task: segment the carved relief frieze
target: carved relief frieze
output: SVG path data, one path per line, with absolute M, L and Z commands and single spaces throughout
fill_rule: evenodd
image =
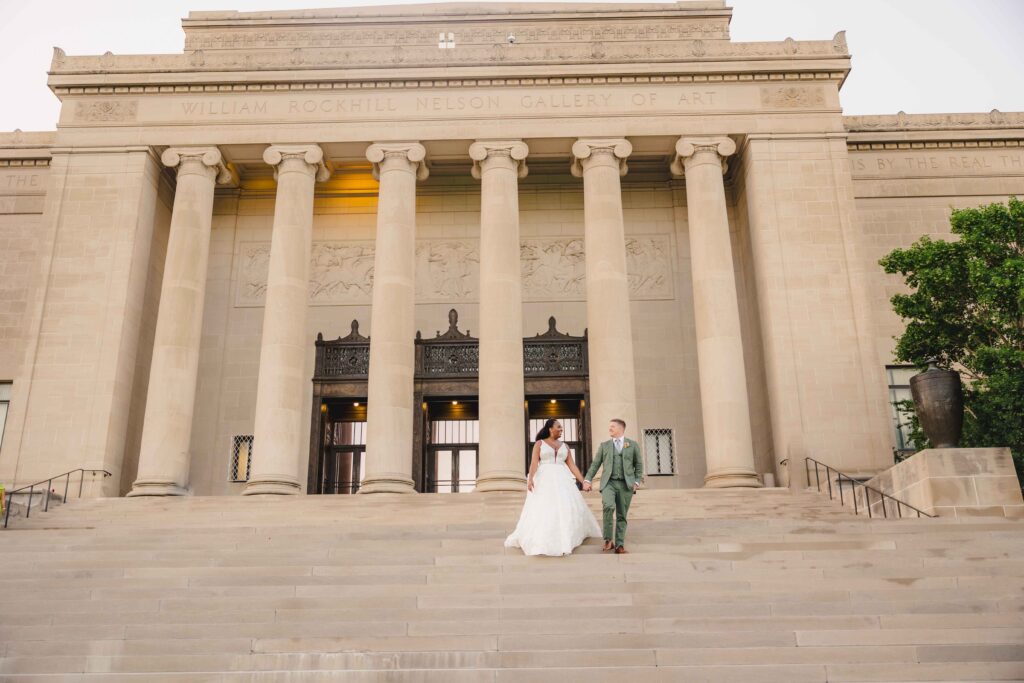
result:
M 527 238 L 521 242 L 522 284 L 524 301 L 584 301 L 586 296 L 585 279 L 585 251 L 582 237 Z M 416 300 L 421 303 L 477 302 L 479 297 L 479 242 L 474 239 L 429 239 L 418 241 L 416 247 Z M 324 241 L 313 244 L 309 296 L 310 305 L 370 305 L 372 292 L 374 251 L 373 242 Z M 674 299 L 670 235 L 627 236 L 626 245 L 627 272 L 631 295 L 635 299 Z M 235 305 L 241 307 L 262 306 L 266 295 L 270 242 L 247 242 L 240 245 L 237 257 Z
M 99 101 L 85 101 L 77 103 L 75 109 L 75 118 L 80 121 L 97 122 L 115 122 L 132 121 L 136 118 L 138 102 L 134 100 L 129 101 L 113 100 L 103 100 Z
M 845 127 L 852 132 L 895 130 L 926 130 L 1019 127 L 1024 126 L 1024 113 L 1018 112 L 1005 113 L 995 109 L 987 113 L 908 114 L 901 111 L 894 115 L 844 116 Z
M 761 104 L 767 107 L 786 108 L 800 108 L 823 107 L 825 103 L 825 97 L 821 88 L 814 86 L 770 86 L 761 88 Z

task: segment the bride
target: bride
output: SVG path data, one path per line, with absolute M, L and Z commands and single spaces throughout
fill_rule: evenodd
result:
M 582 484 L 584 479 L 569 453 L 568 447 L 558 440 L 562 433 L 562 425 L 556 420 L 549 418 L 538 434 L 534 446 L 527 481 L 527 496 L 516 528 L 505 540 L 505 547 L 520 547 L 526 555 L 540 555 L 559 556 L 569 554 L 588 537 L 601 537 L 602 531 L 574 483 L 574 479 Z

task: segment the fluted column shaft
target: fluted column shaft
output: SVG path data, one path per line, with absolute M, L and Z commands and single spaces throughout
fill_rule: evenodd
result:
M 707 471 L 704 486 L 716 488 L 761 486 L 756 477 L 738 302 L 724 186 L 725 158 L 736 151 L 735 143 L 728 137 L 712 138 L 683 138 L 678 141 L 672 167 L 673 173 L 685 175 L 700 391 Z
M 321 148 L 316 145 L 273 145 L 264 152 L 264 161 L 274 167 L 277 186 L 257 389 L 251 473 L 243 494 L 295 494 L 301 491 L 299 475 L 299 456 L 308 449 L 308 427 L 303 420 L 309 379 L 306 372 L 306 358 L 311 348 L 306 330 L 315 182 L 326 180 L 330 175 Z
M 361 493 L 411 493 L 415 490 L 411 472 L 414 410 L 414 310 L 416 181 L 427 177 L 424 147 L 416 142 L 402 143 L 376 143 L 367 148 L 367 157 L 374 165 L 374 175 L 379 181 L 379 188 L 371 317 L 371 339 L 368 377 L 366 467 Z
M 525 431 L 523 404 L 524 394 L 518 179 L 526 175 L 527 145 L 520 141 L 479 141 L 470 146 L 470 156 L 474 160 L 473 175 L 481 180 L 479 384 L 479 469 L 476 487 L 478 491 L 522 491 L 525 485 L 523 439 Z
M 574 157 L 572 174 L 584 180 L 584 206 L 586 265 L 586 305 L 588 332 L 589 378 L 593 438 L 597 443 L 607 438 L 607 426 L 610 419 L 618 418 L 626 421 L 628 433 L 638 434 L 633 346 L 620 177 L 627 172 L 626 159 L 633 149 L 626 139 L 580 139 L 572 147 Z
M 129 495 L 182 495 L 187 493 L 193 413 L 196 389 L 215 185 L 231 178 L 216 147 L 182 147 L 166 149 L 161 158 L 164 165 L 177 169 L 177 178 L 150 372 L 137 478 Z

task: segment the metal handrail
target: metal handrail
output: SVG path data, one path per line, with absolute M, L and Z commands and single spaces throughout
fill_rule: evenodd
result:
M 805 460 L 805 469 L 810 483 L 810 464 L 814 462 L 814 471 L 816 486 L 818 493 L 822 493 L 822 485 L 820 479 L 820 468 L 824 468 L 826 472 L 826 480 L 829 499 L 834 500 L 832 485 L 832 473 L 837 475 L 836 479 L 841 506 L 845 507 L 842 482 L 843 478 L 852 484 L 864 488 L 865 506 L 869 518 L 873 518 L 871 498 L 871 491 L 878 495 L 881 505 L 884 518 L 888 518 L 887 500 L 895 503 L 898 518 L 903 518 L 902 508 L 906 507 L 916 513 L 917 518 L 924 517 L 932 518 L 936 517 L 913 506 L 898 499 L 812 458 L 808 457 Z M 856 487 L 851 491 L 855 516 L 860 514 L 856 492 Z
M 11 504 L 14 495 L 28 491 L 29 495 L 25 516 L 26 520 L 30 515 L 36 486 L 46 485 L 43 513 L 48 511 L 53 482 L 65 478 L 65 489 L 62 502 L 67 502 L 71 476 L 76 473 L 81 473 L 78 497 L 81 498 L 84 486 L 84 479 L 86 474 L 96 475 L 102 472 L 103 478 L 112 476 L 111 472 L 100 469 L 92 469 L 79 468 L 5 493 L 7 497 L 2 527 L 7 528 L 10 514 Z

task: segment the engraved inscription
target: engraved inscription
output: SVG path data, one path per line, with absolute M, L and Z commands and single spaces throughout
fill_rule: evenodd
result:
M 967 174 L 978 175 L 1008 173 L 1021 173 L 1024 169 L 1024 151 L 1004 149 L 988 151 L 983 153 L 958 151 L 930 153 L 898 152 L 874 154 L 851 153 L 851 166 L 854 174 L 861 176 L 879 176 L 960 175 Z

